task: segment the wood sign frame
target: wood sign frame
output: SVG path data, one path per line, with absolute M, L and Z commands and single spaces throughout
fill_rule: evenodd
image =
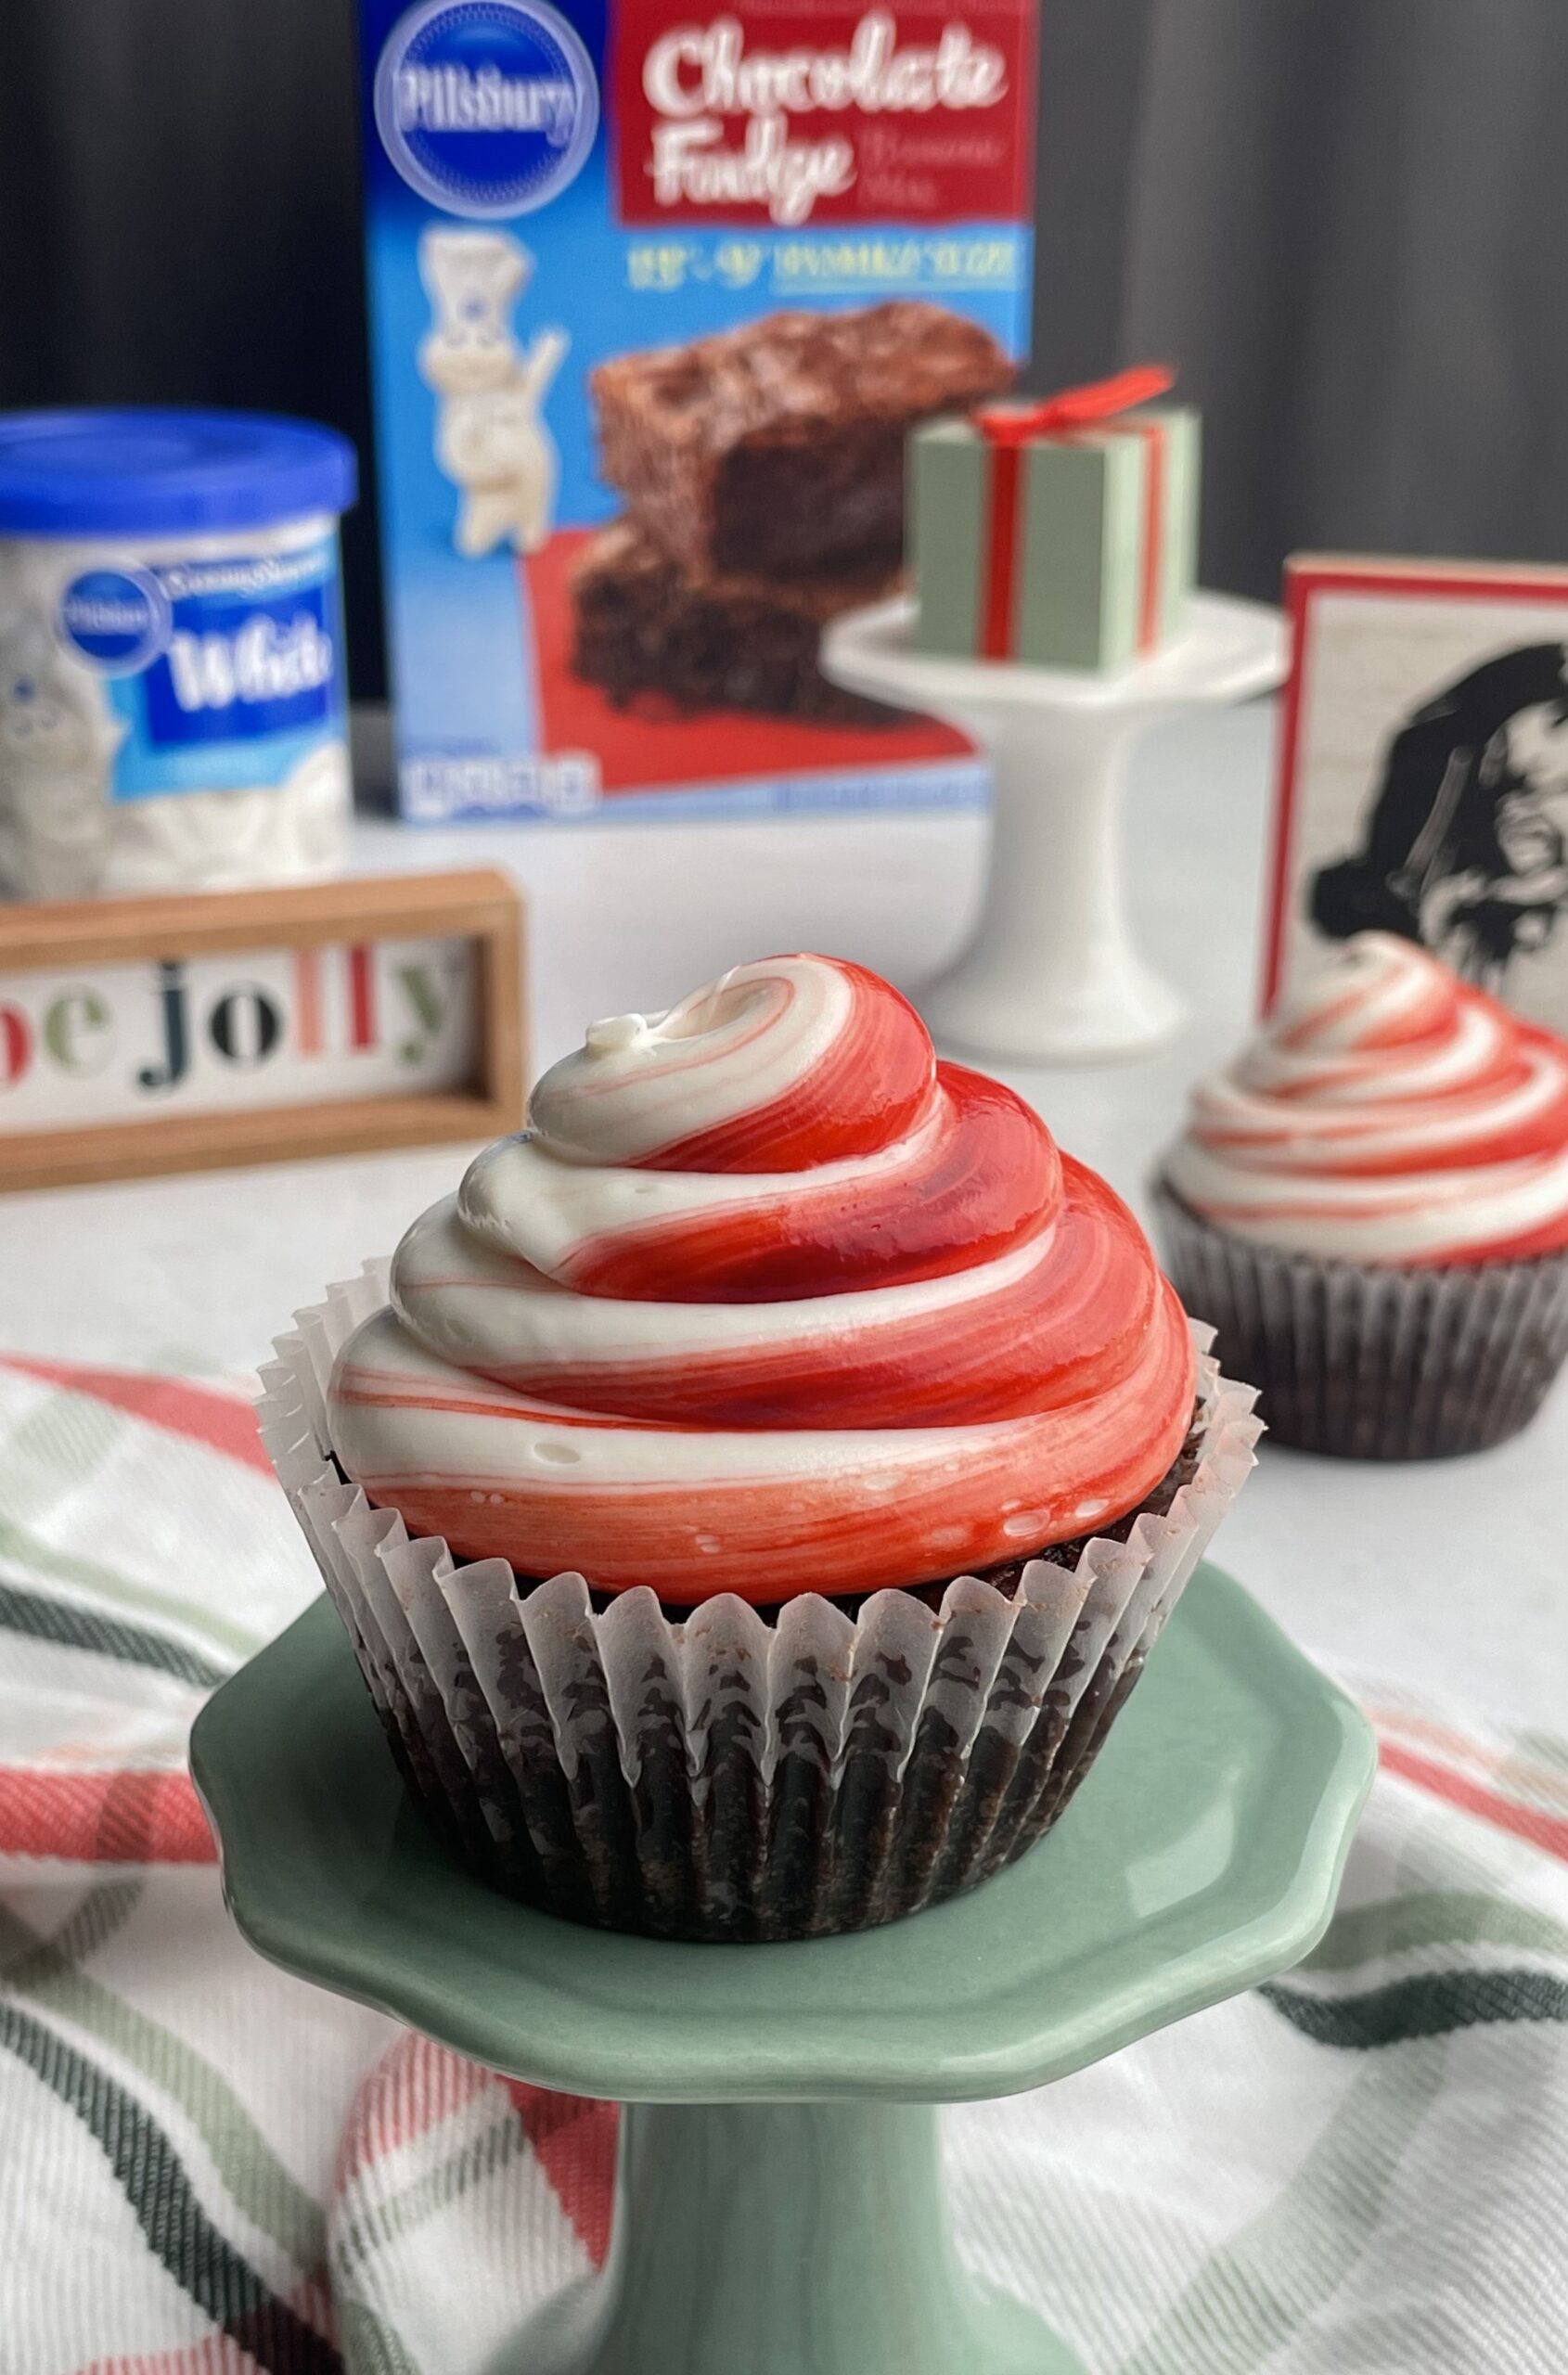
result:
M 521 896 L 508 877 L 491 868 L 239 892 L 0 907 L 0 1190 L 17 1190 L 495 1136 L 521 1127 L 525 1098 Z M 414 1033 L 390 1054 L 377 1000 L 378 967 L 391 961 L 391 944 L 472 944 L 472 962 L 454 946 L 449 965 L 466 1006 L 455 1016 L 432 1004 L 427 981 L 418 1003 L 469 1050 L 462 1078 L 426 1087 L 390 1086 L 354 1094 L 354 1058 L 366 1077 L 384 1081 L 390 1060 L 418 1060 Z M 110 997 L 129 998 L 142 1043 L 120 1060 L 120 1079 L 151 1092 L 183 1085 L 196 1053 L 225 1076 L 214 1093 L 248 1099 L 251 1079 L 261 1102 L 32 1126 L 51 1058 L 63 1076 L 107 1070 L 114 1039 Z M 296 996 L 246 981 L 215 992 L 208 965 L 205 1013 L 186 993 L 202 960 L 225 956 L 286 965 Z M 6 1092 L 33 1068 L 29 1121 L 8 1126 Z M 298 1102 L 275 1093 L 291 1076 L 304 1091 Z M 418 967 L 402 969 L 411 998 L 421 990 Z M 322 1083 L 342 1080 L 346 1094 L 322 1094 Z M 135 1066 L 151 1033 L 153 1062 Z

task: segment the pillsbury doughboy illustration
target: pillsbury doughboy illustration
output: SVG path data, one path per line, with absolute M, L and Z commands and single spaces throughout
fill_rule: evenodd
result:
M 110 713 L 99 688 L 86 672 L 61 658 L 46 623 L 32 614 L 19 611 L 0 619 L 0 879 L 33 897 L 75 897 L 93 883 L 109 828 L 109 784 L 113 760 L 127 729 Z
M 555 327 L 541 328 L 523 348 L 513 333 L 511 309 L 533 276 L 533 257 L 514 238 L 501 231 L 430 226 L 419 237 L 419 275 L 432 308 L 432 327 L 419 348 L 419 371 L 437 398 L 434 443 L 437 464 L 459 491 L 452 543 L 464 558 L 481 558 L 506 541 L 526 555 L 541 549 L 551 532 L 559 468 L 556 445 L 542 417 L 543 403 L 570 347 L 566 335 Z

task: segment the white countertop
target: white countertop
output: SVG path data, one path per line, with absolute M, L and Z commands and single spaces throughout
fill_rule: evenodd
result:
M 531 904 L 532 1047 L 536 1069 L 574 1045 L 590 1017 L 666 1005 L 727 964 L 786 947 L 814 946 L 854 956 L 913 990 L 954 954 L 975 905 L 984 826 L 977 815 L 873 814 L 722 823 L 502 827 L 417 831 L 366 820 L 357 831 L 355 868 L 367 873 L 495 863 L 516 875 Z M 1557 1480 L 1568 1472 L 1568 1385 L 1523 1438 L 1490 1455 L 1405 1469 L 1324 1461 L 1269 1447 L 1220 1537 L 1219 1555 L 1302 1642 L 1335 1662 L 1556 1727 L 1568 1672 L 1568 1560 Z M 297 1306 L 394 1242 L 409 1219 L 456 1182 L 463 1153 L 451 1148 L 0 1199 L 0 1346 L 83 1360 L 249 1373 Z M 1176 1124 L 1188 1083 L 1232 1046 L 1253 1010 L 1272 717 L 1261 705 L 1164 729 L 1141 746 L 1128 796 L 1133 915 L 1150 955 L 1190 1003 L 1191 1024 L 1166 1051 L 1120 1068 L 1006 1073 L 1043 1111 L 1060 1138 L 1137 1203 L 1150 1159 Z

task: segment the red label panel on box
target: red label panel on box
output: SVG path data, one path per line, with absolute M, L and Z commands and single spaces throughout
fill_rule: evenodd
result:
M 982 0 L 958 11 L 739 4 L 672 25 L 667 0 L 623 0 L 612 33 L 619 217 L 636 226 L 689 222 L 766 224 L 784 230 L 821 222 L 989 219 L 1027 212 L 1035 67 L 1033 8 L 1018 0 Z

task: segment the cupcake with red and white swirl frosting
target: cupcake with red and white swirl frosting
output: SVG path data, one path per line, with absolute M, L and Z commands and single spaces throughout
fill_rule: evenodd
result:
M 1099 1178 L 1059 1151 L 1040 1117 L 1000 1084 L 934 1059 L 925 1027 L 899 994 L 855 965 L 798 956 L 739 968 L 663 1015 L 603 1021 L 537 1085 L 525 1134 L 490 1148 L 397 1249 L 390 1301 L 341 1353 L 329 1407 L 337 1457 L 370 1499 L 467 1557 L 500 1556 L 527 1576 L 575 1569 L 606 1592 L 648 1584 L 668 1603 L 695 1603 L 722 1591 L 773 1604 L 806 1590 L 842 1596 L 984 1570 L 1095 1531 L 1134 1510 L 1170 1471 L 1192 1426 L 1197 1372 L 1187 1320 L 1131 1213 Z
M 1253 1393 L 1222 1378 L 1125 1206 L 1007 1087 L 934 1059 L 926 1031 L 901 995 L 853 963 L 799 955 L 740 967 L 663 1014 L 605 1021 L 536 1085 L 524 1133 L 488 1149 L 396 1249 L 282 1338 L 261 1408 L 263 1434 L 338 1606 L 409 1783 L 463 1855 L 503 1887 L 571 1918 L 687 1939 L 780 1939 L 869 1926 L 970 1887 L 1022 1854 L 1065 1807 L 1253 1457 Z
M 1407 1457 L 1476 1448 L 1516 1431 L 1535 1411 L 1568 1350 L 1568 1043 L 1521 1020 L 1411 942 L 1370 932 L 1353 939 L 1278 1007 L 1224 1074 L 1194 1092 L 1186 1133 L 1164 1159 L 1159 1202 L 1170 1272 L 1190 1304 L 1216 1326 L 1224 1356 L 1248 1363 L 1273 1433 L 1307 1448 Z

